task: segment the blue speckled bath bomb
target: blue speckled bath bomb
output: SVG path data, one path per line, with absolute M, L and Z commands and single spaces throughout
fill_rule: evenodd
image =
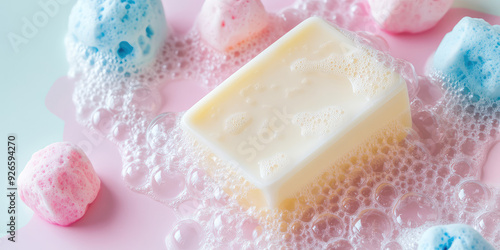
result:
M 476 19 L 468 17 L 464 17 L 454 28 L 452 32 L 448 33 L 444 38 L 436 51 L 433 62 L 434 68 L 442 73 L 459 88 L 465 88 L 465 92 L 471 92 L 483 99 L 490 100 L 500 100 L 500 26 L 496 25 L 492 26 L 482 19 Z
M 478 232 L 468 225 L 458 224 L 453 224 L 449 225 L 432 227 L 425 232 L 418 244 L 419 244 L 418 249 L 422 250 L 492 250 L 496 249 L 484 239 Z
M 163 45 L 167 34 L 167 28 L 162 5 L 160 0 L 78 0 L 71 13 L 69 23 L 69 36 L 76 42 L 88 47 L 91 53 L 103 53 L 120 63 L 129 68 L 146 64 L 155 59 L 156 54 Z

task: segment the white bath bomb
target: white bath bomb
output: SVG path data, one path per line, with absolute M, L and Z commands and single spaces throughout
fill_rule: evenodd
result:
M 436 25 L 451 7 L 453 0 L 368 0 L 371 10 L 372 17 L 380 26 L 384 30 L 395 33 L 400 33 L 404 32 L 415 33 L 421 32 L 430 29 Z

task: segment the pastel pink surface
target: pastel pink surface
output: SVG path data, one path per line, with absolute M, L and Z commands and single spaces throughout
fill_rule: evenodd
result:
M 372 16 L 381 27 L 382 29 L 396 33 L 406 32 L 415 33 L 421 32 L 432 28 L 442 18 L 452 5 L 453 0 L 368 0 L 371 8 L 371 12 Z
M 499 187 L 500 187 L 500 142 L 497 142 L 497 143 L 493 145 L 488 153 L 488 157 L 485 162 L 482 169 L 482 175 L 481 179 L 486 183 Z
M 67 226 L 80 219 L 85 213 L 89 204 L 93 202 L 99 192 L 100 186 L 100 181 L 91 163 L 85 154 L 80 148 L 73 144 L 68 142 L 57 142 L 51 144 L 35 153 L 19 176 L 18 187 L 20 197 L 28 207 L 29 207 L 39 216 L 51 223 L 64 226 Z
M 127 188 L 121 177 L 122 164 L 116 147 L 101 136 L 87 130 L 75 121 L 75 112 L 71 97 L 73 89 L 73 81 L 62 77 L 54 84 L 47 97 L 47 107 L 65 122 L 64 140 L 87 146 L 87 154 L 101 180 L 101 190 L 83 218 L 68 227 L 60 227 L 52 225 L 35 216 L 28 225 L 18 230 L 19 241 L 12 245 L 5 237 L 0 240 L 0 249 L 71 249 L 165 249 L 165 238 L 177 219 L 170 209 L 146 196 L 134 193 Z M 391 48 L 390 53 L 396 57 L 406 59 L 413 63 L 419 73 L 423 72 L 425 63 L 436 48 L 444 35 L 465 15 L 482 17 L 491 23 L 500 23 L 500 18 L 462 9 L 452 9 L 436 27 L 426 32 L 416 35 L 393 36 L 381 31 L 377 32 L 388 41 Z M 208 92 L 198 82 L 186 80 L 166 84 L 161 93 L 163 97 L 163 106 L 160 112 L 186 110 Z M 182 1 L 164 0 L 164 4 L 168 21 L 175 31 L 181 33 L 190 28 L 201 6 L 202 0 Z M 287 1 L 278 6 L 277 1 L 262 1 L 266 7 L 271 6 L 276 10 L 294 1 Z M 500 172 L 495 176 L 498 183 Z M 492 164 L 499 161 L 492 159 Z

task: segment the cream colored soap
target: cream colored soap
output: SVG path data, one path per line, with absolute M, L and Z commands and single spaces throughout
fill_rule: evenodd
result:
M 398 123 L 400 128 L 411 127 L 411 118 L 406 84 L 402 78 L 374 59 L 372 51 L 357 45 L 352 40 L 320 18 L 313 17 L 304 21 L 240 69 L 190 109 L 183 117 L 183 127 L 221 159 L 234 163 L 239 167 L 239 173 L 257 188 L 248 198 L 250 203 L 259 206 L 276 207 L 286 199 L 293 196 L 349 152 L 361 146 L 391 124 Z

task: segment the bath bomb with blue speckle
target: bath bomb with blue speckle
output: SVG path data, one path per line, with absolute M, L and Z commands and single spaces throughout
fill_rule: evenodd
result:
M 500 100 L 500 26 L 496 25 L 493 26 L 482 19 L 477 19 L 468 17 L 464 17 L 454 28 L 451 32 L 446 35 L 439 46 L 434 56 L 433 63 L 434 69 L 441 73 L 455 86 L 459 88 L 464 88 L 465 93 L 472 93 L 480 98 L 488 100 Z
M 482 237 L 478 232 L 468 225 L 458 224 L 453 224 L 449 225 L 432 227 L 424 233 L 418 244 L 418 250 L 443 250 L 447 249 L 452 250 L 468 250 L 472 249 L 479 250 L 495 250 L 495 248 Z
M 197 27 L 202 39 L 214 48 L 220 51 L 225 51 L 230 50 L 239 44 L 254 37 L 264 29 L 268 23 L 268 14 L 260 0 L 206 0 L 198 17 L 196 23 Z
M 98 53 L 111 61 L 109 62 L 119 64 L 126 68 L 136 68 L 150 63 L 156 58 L 156 54 L 164 44 L 167 33 L 167 27 L 161 0 L 78 0 L 70 15 L 69 24 L 69 37 L 75 43 L 87 48 L 86 53 L 87 58 L 89 54 Z

